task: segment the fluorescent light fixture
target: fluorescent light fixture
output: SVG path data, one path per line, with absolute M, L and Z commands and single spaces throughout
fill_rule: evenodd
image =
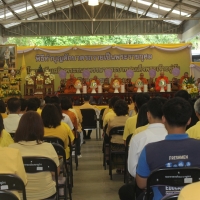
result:
M 88 5 L 91 6 L 95 6 L 99 5 L 99 4 L 98 0 L 88 0 Z

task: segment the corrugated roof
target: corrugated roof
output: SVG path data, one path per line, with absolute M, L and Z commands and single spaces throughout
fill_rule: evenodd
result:
M 23 24 L 27 25 L 27 24 L 32 22 L 37 23 L 46 23 L 46 21 L 56 23 L 60 20 L 64 20 L 61 22 L 79 22 L 81 21 L 85 23 L 93 21 L 105 22 L 110 20 L 111 22 L 125 21 L 127 16 L 130 18 L 126 21 L 133 21 L 149 20 L 145 18 L 151 18 L 154 20 L 162 21 L 179 26 L 186 20 L 196 19 L 198 18 L 193 18 L 200 10 L 200 0 L 155 0 L 99 0 L 100 6 L 94 7 L 94 11 L 91 12 L 87 5 L 87 0 L 0 0 L 0 23 L 7 29 L 17 25 Z M 103 13 L 101 13 L 103 9 L 101 8 L 105 5 L 110 6 L 116 9 L 121 9 L 121 11 L 112 13 L 111 12 L 109 16 Z M 131 18 L 126 14 L 131 11 L 135 17 Z M 81 6 L 81 11 L 75 7 L 77 6 Z M 72 9 L 73 9 L 73 13 L 70 13 Z M 56 14 L 52 17 L 51 14 Z M 106 16 L 106 18 L 101 16 Z

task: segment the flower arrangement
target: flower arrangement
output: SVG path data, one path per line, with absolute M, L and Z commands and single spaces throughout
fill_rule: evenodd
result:
M 184 82 L 182 86 L 182 87 L 185 91 L 186 89 L 187 91 L 191 96 L 191 98 L 196 98 L 198 95 L 198 89 L 196 85 L 195 84 L 195 78 L 191 76 L 192 77 L 187 78 L 189 79 L 184 80 Z
M 28 85 L 34 85 L 34 82 L 32 78 L 29 78 L 28 81 Z
M 17 85 L 17 81 L 14 79 L 10 81 L 10 84 L 13 85 Z
M 30 75 L 32 77 L 34 77 L 36 75 L 34 70 L 31 70 Z
M 43 77 L 41 74 L 38 74 L 36 78 L 37 81 L 43 81 L 44 78 Z
M 19 76 L 16 76 L 15 79 L 17 81 L 21 81 L 23 79 Z
M 50 84 L 51 82 L 50 78 L 46 78 L 45 83 L 46 84 Z
M 49 70 L 45 70 L 44 75 L 45 76 L 49 76 L 50 75 L 50 71 Z
M 21 91 L 19 90 L 8 90 L 8 94 L 7 92 L 8 96 L 20 96 L 21 95 Z
M 50 74 L 49 76 L 50 80 L 54 80 L 55 79 L 55 75 L 54 74 Z
M 1 87 L 3 89 L 8 89 L 8 85 L 6 84 L 2 84 Z

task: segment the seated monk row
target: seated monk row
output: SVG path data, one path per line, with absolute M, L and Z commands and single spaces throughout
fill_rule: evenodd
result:
M 155 87 L 155 91 L 160 91 L 161 88 L 160 85 L 162 81 L 166 84 L 170 83 L 169 82 L 168 77 L 165 76 L 163 71 L 160 71 L 160 76 L 155 79 L 156 81 L 154 82 L 153 78 L 149 78 L 148 82 L 146 78 L 144 78 L 144 73 L 140 73 L 140 77 L 136 80 L 135 84 L 131 82 L 131 78 L 127 78 L 125 83 L 123 83 L 121 78 L 119 78 L 118 74 L 114 74 L 114 77 L 109 84 L 109 78 L 106 78 L 102 87 L 103 91 L 105 92 L 114 93 L 114 89 L 113 84 L 120 84 L 118 85 L 124 84 L 127 92 L 136 92 L 138 88 L 137 89 L 137 84 L 140 83 L 142 87 L 141 88 L 142 92 L 143 91 L 143 87 L 145 84 L 149 86 L 147 87 L 150 89 Z M 74 86 L 77 80 L 74 76 L 74 74 L 70 74 L 70 78 L 66 82 L 66 86 L 64 92 L 65 93 L 76 93 L 76 89 Z M 96 77 L 98 76 L 94 76 L 88 83 L 84 77 L 82 80 L 82 85 L 83 85 L 87 86 L 87 93 L 91 93 L 93 89 L 89 87 L 94 84 L 95 86 L 101 85 L 100 80 Z M 182 89 L 182 85 L 188 78 L 188 72 L 184 72 L 184 77 L 183 75 L 178 83 L 176 78 L 172 78 L 172 89 L 178 90 Z M 166 90 L 167 88 L 165 85 L 164 89 Z M 98 91 L 98 87 L 94 90 Z

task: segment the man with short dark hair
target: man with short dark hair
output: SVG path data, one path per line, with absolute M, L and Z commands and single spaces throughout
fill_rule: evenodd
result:
M 162 122 L 162 117 L 163 113 L 162 110 L 163 106 L 167 99 L 163 98 L 152 98 L 147 104 L 147 116 L 149 124 L 146 130 L 143 131 L 137 134 L 131 139 L 130 144 L 128 159 L 128 169 L 130 174 L 134 177 L 136 176 L 136 169 L 139 157 L 142 150 L 144 148 L 146 144 L 162 140 L 164 140 L 166 135 L 167 135 L 167 131 L 164 126 Z
M 21 104 L 19 99 L 17 98 L 10 98 L 7 102 L 7 106 L 9 113 L 8 117 L 4 118 L 3 121 L 5 129 L 8 133 L 15 133 L 19 123 L 20 119 L 19 113 L 21 108 Z
M 162 120 L 168 133 L 165 140 L 157 142 L 151 143 L 145 146 L 140 155 L 136 172 L 136 180 L 137 184 L 141 189 L 145 189 L 147 185 L 147 179 L 151 172 L 157 169 L 162 168 L 168 168 L 170 169 L 180 167 L 200 167 L 200 159 L 197 159 L 200 151 L 200 141 L 188 137 L 188 136 L 185 132 L 187 126 L 191 120 L 192 108 L 190 104 L 185 100 L 176 96 L 175 98 L 169 100 L 163 107 L 163 115 Z M 164 186 L 155 186 L 152 188 L 154 195 L 153 200 L 158 200 L 162 199 L 165 195 L 170 193 L 172 191 L 173 193 L 173 188 Z
M 127 119 L 124 130 L 123 136 L 123 140 L 126 141 L 126 138 L 131 134 L 135 134 L 136 126 L 137 119 L 137 115 L 134 115 L 134 116 Z M 149 101 L 150 97 L 148 94 L 143 93 L 139 93 L 138 95 L 137 93 L 135 100 L 135 104 L 138 110 L 139 112 L 139 110 L 143 104 L 147 103 Z

